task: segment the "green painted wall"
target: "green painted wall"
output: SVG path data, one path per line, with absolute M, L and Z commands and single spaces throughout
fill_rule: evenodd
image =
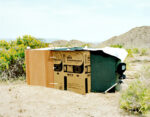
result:
M 121 61 L 117 58 L 104 53 L 101 51 L 91 51 L 91 91 L 94 92 L 103 92 L 105 91 L 113 85 L 118 81 L 118 76 L 116 72 L 117 64 Z

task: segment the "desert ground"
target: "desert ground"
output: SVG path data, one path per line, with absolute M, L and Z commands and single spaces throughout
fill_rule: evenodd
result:
M 12 82 L 6 81 L 8 82 L 1 82 L 0 85 L 0 117 L 132 117 L 139 116 L 141 117 L 141 115 L 133 115 L 126 112 L 119 107 L 119 99 L 122 91 L 114 93 L 109 93 L 105 94 L 101 93 L 91 93 L 84 95 L 82 95 L 67 91 L 63 91 L 55 89 L 37 86 L 28 86 L 25 81 L 18 81 Z M 150 65 L 150 62 L 149 57 L 145 56 L 146 57 L 140 56 L 138 57 L 133 57 L 128 60 L 127 61 L 129 65 L 128 64 L 128 69 L 125 74 L 126 74 L 127 78 L 122 85 L 122 90 L 125 90 L 128 86 L 128 84 L 136 79 L 136 77 L 142 73 L 143 67 L 143 66 Z M 150 115 L 146 115 L 147 117 L 150 116 Z

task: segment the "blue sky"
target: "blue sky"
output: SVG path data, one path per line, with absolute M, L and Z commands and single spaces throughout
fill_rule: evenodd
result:
M 40 38 L 47 38 L 45 39 L 52 38 L 63 39 L 67 40 L 76 39 L 83 41 L 94 42 L 100 42 L 106 40 L 111 37 L 117 35 L 121 34 L 135 27 L 146 25 L 150 25 L 150 0 L 0 0 L 0 39 L 10 38 L 15 38 L 22 35 L 27 34 Z

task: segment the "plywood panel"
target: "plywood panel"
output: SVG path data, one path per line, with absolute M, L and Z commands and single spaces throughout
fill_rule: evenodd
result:
M 44 51 L 34 50 L 35 51 L 31 51 L 30 54 L 30 60 L 29 58 L 30 64 L 30 83 L 31 85 L 35 85 L 46 86 L 46 76 L 45 61 L 45 53 Z
M 28 84 L 33 85 L 45 86 L 49 87 L 53 87 L 54 78 L 53 75 L 54 74 L 53 71 L 53 63 L 52 59 L 49 59 L 51 52 L 47 50 L 27 50 L 26 53 L 26 57 L 27 65 L 26 63 L 27 69 L 27 80 Z M 52 83 L 52 85 L 48 84 L 51 83 Z

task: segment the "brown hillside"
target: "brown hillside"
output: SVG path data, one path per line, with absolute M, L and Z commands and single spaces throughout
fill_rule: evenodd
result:
M 60 47 L 83 47 L 87 45 L 90 47 L 93 47 L 93 44 L 91 43 L 87 43 L 77 40 L 69 40 L 71 41 L 63 40 L 56 40 L 58 41 L 53 41 L 51 44 L 51 46 Z
M 141 26 L 143 27 L 138 27 L 134 28 L 127 32 L 118 36 L 115 36 L 99 44 L 99 47 L 101 47 L 113 45 L 122 45 L 127 48 L 150 48 L 150 26 Z
M 58 41 L 53 41 L 51 44 L 54 46 L 64 47 L 65 46 L 69 43 L 68 42 L 67 40 L 56 40 Z

